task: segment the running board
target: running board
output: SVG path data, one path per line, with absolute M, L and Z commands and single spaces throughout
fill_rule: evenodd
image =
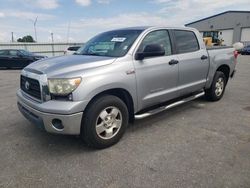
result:
M 177 106 L 185 103 L 198 98 L 206 94 L 205 93 L 204 91 L 202 92 L 197 94 L 183 99 L 173 103 L 166 106 L 163 106 L 153 110 L 151 110 L 147 112 L 142 114 L 138 114 L 134 116 L 136 120 L 137 119 L 142 119 L 150 116 L 161 112 Z

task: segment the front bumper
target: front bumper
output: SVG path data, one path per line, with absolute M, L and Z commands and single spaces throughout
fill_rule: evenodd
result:
M 28 99 L 24 96 L 20 90 L 17 93 L 17 97 L 18 99 L 17 104 L 20 111 L 28 120 L 40 128 L 50 133 L 62 134 L 73 135 L 79 135 L 80 133 L 81 128 L 81 124 L 83 112 L 78 112 L 67 114 L 65 114 L 67 110 L 67 112 L 71 112 L 71 111 L 79 106 L 78 102 L 69 102 L 65 103 L 62 101 L 51 101 L 50 100 L 50 105 L 55 107 L 57 106 L 56 104 L 61 102 L 64 103 L 64 112 L 60 114 L 58 113 L 53 113 L 49 110 L 45 112 L 40 110 L 38 110 L 41 104 L 37 103 L 37 108 L 34 108 L 34 107 L 36 103 Z M 56 121 L 54 120 L 60 121 L 62 126 L 58 127 L 54 122 Z M 28 101 L 33 104 L 32 105 L 26 102 Z M 54 105 L 52 104 L 51 103 L 54 103 Z

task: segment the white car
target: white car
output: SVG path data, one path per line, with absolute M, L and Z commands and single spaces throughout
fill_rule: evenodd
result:
M 68 47 L 64 52 L 64 55 L 71 55 L 78 50 L 81 46 L 70 46 L 72 47 Z

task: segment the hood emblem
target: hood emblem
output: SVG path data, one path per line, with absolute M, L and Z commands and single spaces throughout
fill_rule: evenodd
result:
M 30 84 L 27 80 L 25 83 L 25 89 L 28 90 L 30 89 Z

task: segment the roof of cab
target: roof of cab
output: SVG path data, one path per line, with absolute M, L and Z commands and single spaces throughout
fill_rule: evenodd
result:
M 159 28 L 159 29 L 163 28 L 170 29 L 177 29 L 178 31 L 178 29 L 182 30 L 180 29 L 191 30 L 195 30 L 194 28 L 182 26 L 183 27 L 179 27 L 163 26 L 138 26 L 134 27 L 130 27 L 115 29 L 113 30 L 141 30 L 143 31 L 149 29 L 155 29 Z

